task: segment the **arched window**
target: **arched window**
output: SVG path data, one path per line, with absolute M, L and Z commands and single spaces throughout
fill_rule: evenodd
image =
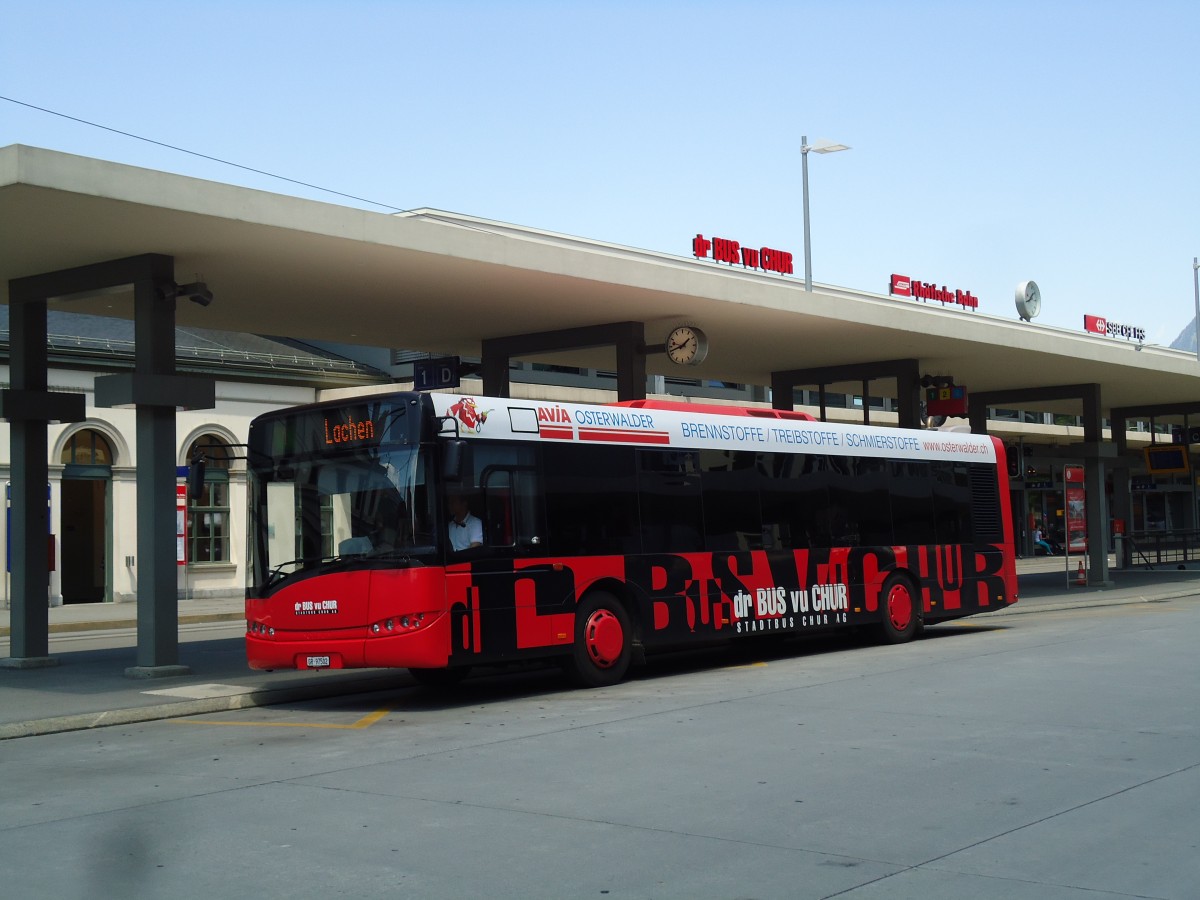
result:
M 193 460 L 202 455 L 205 461 L 205 478 L 201 496 L 189 501 L 188 534 L 188 563 L 199 565 L 230 562 L 230 524 L 229 471 L 232 455 L 229 445 L 217 435 L 205 434 L 197 438 L 188 450 L 187 460 Z
M 81 429 L 71 436 L 63 447 L 60 462 L 66 465 L 97 466 L 113 466 L 113 453 L 110 442 L 99 432 L 93 429 Z

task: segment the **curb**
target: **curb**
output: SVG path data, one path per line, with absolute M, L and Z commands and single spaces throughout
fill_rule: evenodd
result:
M 226 696 L 171 702 L 147 706 L 61 716 L 0 725 L 0 741 L 120 725 L 125 725 L 274 705 L 285 703 L 397 688 L 397 677 L 408 678 L 401 669 L 322 682 L 311 681 L 274 688 L 261 688 Z M 1200 589 L 1191 588 L 1152 596 L 1141 594 L 1123 597 L 1101 598 L 1094 593 L 1072 601 L 1022 606 L 1020 602 L 1005 609 L 972 615 L 971 620 L 1047 612 L 1165 602 L 1170 600 L 1200 596 Z M 243 618 L 240 613 L 180 617 L 180 622 L 229 621 Z M 61 629 L 67 631 L 96 630 L 94 623 L 63 623 L 77 626 Z M 112 628 L 123 627 L 116 623 L 105 623 Z
M 99 622 L 93 621 L 67 622 L 51 624 L 47 630 L 52 634 L 82 632 L 86 631 L 101 632 L 136 628 L 138 623 L 135 619 L 122 619 Z M 203 613 L 182 615 L 178 617 L 178 625 L 245 620 L 244 612 L 232 612 L 230 613 Z M 0 637 L 11 637 L 11 626 L 0 626 Z
M 313 682 L 276 688 L 259 689 L 227 696 L 171 702 L 147 706 L 61 716 L 0 725 L 0 741 L 120 725 L 124 725 L 266 706 L 290 702 L 385 690 L 397 687 L 397 676 L 406 677 L 402 669 L 386 673 L 345 679 L 323 684 Z
M 1142 594 L 1134 596 L 1107 598 L 1083 599 L 1053 603 L 1034 604 L 1031 600 L 1029 605 L 1023 607 L 1020 600 L 1015 604 L 1004 609 L 971 615 L 970 619 L 988 618 L 1044 612 L 1165 602 L 1171 600 L 1200 596 L 1200 588 L 1190 588 L 1180 591 L 1149 596 Z

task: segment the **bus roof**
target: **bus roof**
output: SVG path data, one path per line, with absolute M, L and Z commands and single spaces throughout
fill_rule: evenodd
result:
M 585 445 L 626 445 L 675 449 L 713 449 L 736 451 L 807 453 L 919 460 L 947 460 L 996 464 L 998 440 L 990 436 L 822 422 L 802 413 L 797 416 L 760 416 L 755 413 L 787 413 L 779 410 L 742 410 L 720 407 L 721 413 L 713 413 L 703 405 L 668 401 L 638 401 L 596 405 L 537 400 L 460 395 L 430 394 L 437 416 L 452 419 L 463 437 Z
M 656 400 L 642 399 L 629 401 L 619 401 L 605 405 L 644 409 L 668 410 L 679 412 L 781 419 L 804 421 L 817 421 L 816 417 L 801 411 L 764 408 L 728 406 L 717 404 L 705 404 L 682 401 Z

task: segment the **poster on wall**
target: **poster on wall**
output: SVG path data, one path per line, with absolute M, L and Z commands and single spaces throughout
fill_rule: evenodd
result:
M 176 507 L 176 546 L 177 566 L 186 566 L 187 520 L 187 506 L 188 500 L 186 484 L 178 484 L 177 488 Z
M 1084 484 L 1084 467 L 1068 465 L 1064 467 L 1064 498 L 1066 542 L 1065 551 L 1067 555 L 1075 552 L 1087 553 L 1086 509 L 1086 496 Z

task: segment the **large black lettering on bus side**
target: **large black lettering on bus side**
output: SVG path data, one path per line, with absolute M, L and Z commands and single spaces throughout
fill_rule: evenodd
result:
M 965 548 L 963 578 L 965 595 L 971 597 L 971 606 L 1004 606 L 1006 602 L 1006 587 L 1002 572 L 1005 556 L 1002 548 L 989 545 L 979 545 Z
M 692 591 L 695 601 L 699 601 L 699 591 L 694 582 L 692 565 L 685 556 L 665 554 L 648 554 L 625 556 L 625 581 L 647 600 L 639 605 L 642 616 L 643 631 L 647 635 L 681 637 L 687 634 L 688 592 Z
M 534 566 L 515 570 L 512 560 L 489 560 L 471 563 L 471 590 L 477 599 L 475 610 L 456 604 L 453 610 L 452 656 L 467 654 L 473 662 L 497 661 L 518 655 L 524 648 L 531 649 L 550 643 L 545 636 L 548 626 L 542 627 L 542 617 L 572 610 L 575 602 L 575 574 L 568 566 Z M 535 600 L 528 610 L 518 611 L 518 585 L 528 584 Z M 479 646 L 468 646 L 466 642 L 476 637 Z

